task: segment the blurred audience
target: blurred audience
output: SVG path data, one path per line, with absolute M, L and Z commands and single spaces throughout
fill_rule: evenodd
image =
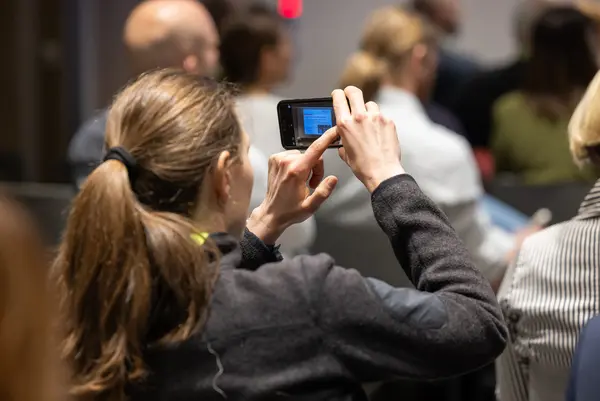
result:
M 293 47 L 289 33 L 282 19 L 276 11 L 265 6 L 255 5 L 241 12 L 226 24 L 221 39 L 221 62 L 225 79 L 237 85 L 241 92 L 237 99 L 237 104 L 242 122 L 254 145 L 267 155 L 283 151 L 279 134 L 279 126 L 277 112 L 277 104 L 282 98 L 273 94 L 273 90 L 288 80 L 291 70 L 291 63 L 293 56 Z
M 495 173 L 495 165 L 489 149 L 493 123 L 493 109 L 497 100 L 504 95 L 517 90 L 521 88 L 529 46 L 532 24 L 549 2 L 544 0 L 522 0 L 516 7 L 514 22 L 514 29 L 517 46 L 517 54 L 515 58 L 505 65 L 478 74 L 464 84 L 458 91 L 458 96 L 451 108 L 464 127 L 465 136 L 474 149 L 477 161 L 484 180 L 491 180 Z
M 106 139 L 109 149 L 103 163 L 91 174 L 76 197 L 54 268 L 58 271 L 66 336 L 62 352 L 73 371 L 71 391 L 76 400 L 133 400 L 249 399 L 366 400 L 361 383 L 396 376 L 430 380 L 462 374 L 494 360 L 503 350 L 507 333 L 495 296 L 441 211 L 422 193 L 414 180 L 403 171 L 395 125 L 380 113 L 376 103 L 365 104 L 361 91 L 352 87 L 332 92 L 337 121 L 345 122 L 323 134 L 306 152 L 280 153 L 270 159 L 268 192 L 263 203 L 248 216 L 254 171 L 248 157 L 249 137 L 240 126 L 232 98 L 213 82 L 179 70 L 162 70 L 143 75 L 116 97 L 108 115 Z M 397 254 L 396 268 L 403 267 L 418 289 L 395 288 L 379 280 L 362 278 L 355 270 L 338 267 L 328 255 L 304 256 L 283 262 L 274 244 L 287 227 L 310 216 L 329 198 L 337 183 L 335 176 L 324 177 L 321 156 L 340 135 L 345 145 L 340 155 L 373 198 L 373 211 Z
M 175 67 L 200 75 L 211 76 L 217 71 L 219 58 L 219 39 L 214 22 L 204 6 L 199 1 L 181 0 L 148 0 L 140 3 L 131 13 L 124 28 L 123 39 L 129 55 L 132 76 L 157 68 Z M 74 136 L 69 146 L 68 159 L 75 183 L 79 187 L 92 170 L 100 163 L 104 153 L 104 136 L 106 124 L 107 111 L 103 110 L 85 122 Z
M 413 175 L 425 193 L 441 207 L 475 259 L 477 266 L 497 289 L 517 245 L 515 237 L 494 226 L 480 201 L 483 191 L 471 150 L 464 138 L 429 120 L 421 101 L 431 90 L 437 71 L 437 42 L 435 33 L 423 19 L 413 12 L 397 7 L 387 7 L 375 11 L 368 19 L 360 44 L 360 51 L 351 57 L 341 79 L 341 86 L 354 85 L 363 89 L 366 100 L 375 100 L 380 106 L 382 113 L 392 119 L 398 127 L 398 135 L 403 144 L 402 161 L 407 171 Z M 368 195 L 360 187 L 360 183 L 340 168 L 339 164 L 326 155 L 325 160 L 329 170 L 339 178 L 339 188 L 317 214 L 318 228 L 316 248 L 320 251 L 326 251 L 348 260 L 349 265 L 386 278 L 390 273 L 377 271 L 377 266 L 361 263 L 361 252 L 376 248 L 380 260 L 390 260 L 392 256 L 378 248 L 382 239 L 374 234 L 369 225 L 374 223 L 368 207 L 370 201 Z M 494 382 L 493 365 L 485 372 L 478 372 L 463 382 L 441 383 L 437 385 L 413 385 L 409 383 L 395 383 L 382 386 L 374 395 L 376 400 L 385 400 L 393 394 L 409 394 L 416 399 L 443 399 L 452 388 L 461 400 L 494 399 Z M 347 234 L 353 230 L 363 233 L 359 243 L 349 243 L 346 237 L 339 239 L 332 236 L 336 229 Z M 322 226 L 330 227 L 328 232 L 321 233 Z
M 202 4 L 194 0 L 148 0 L 143 2 L 131 12 L 124 30 L 124 42 L 130 56 L 130 63 L 134 75 L 161 67 L 173 67 L 182 69 L 200 76 L 213 76 L 217 73 L 219 61 L 219 46 L 220 40 L 211 17 Z M 106 109 L 83 125 L 71 142 L 69 153 L 69 159 L 77 186 L 81 184 L 102 159 L 104 152 L 104 138 L 107 114 Z M 303 251 L 314 239 L 314 220 L 310 219 L 289 230 L 281 239 L 281 250 L 287 257 Z M 269 148 L 252 147 L 250 151 L 251 161 L 256 171 L 255 188 L 251 206 L 256 208 L 262 201 L 267 185 L 267 171 Z M 221 18 L 232 18 L 234 14 L 230 14 Z M 273 142 L 279 143 L 279 134 Z M 273 112 L 276 120 L 276 110 L 273 105 Z
M 499 298 L 510 329 L 510 345 L 497 363 L 500 401 L 558 401 L 564 398 L 573 352 L 581 329 L 589 319 L 600 313 L 600 289 L 598 280 L 600 245 L 597 239 L 600 234 L 600 180 L 582 202 L 578 215 L 570 221 L 552 226 L 528 238 L 524 243 L 515 264 L 510 268 L 500 291 Z M 600 73 L 594 79 L 576 110 L 569 125 L 569 138 L 571 153 L 580 166 L 589 163 L 597 169 L 600 164 Z
M 437 63 L 437 47 L 434 33 L 423 20 L 411 12 L 397 8 L 387 7 L 375 11 L 369 18 L 361 40 L 360 51 L 351 57 L 341 79 L 341 86 L 352 84 L 363 89 L 366 100 L 376 100 L 380 105 L 382 112 L 391 118 L 399 128 L 399 136 L 403 143 L 402 160 L 408 171 L 414 176 L 425 193 L 429 196 L 445 211 L 453 225 L 474 256 L 478 266 L 490 281 L 495 283 L 500 281 L 508 262 L 507 258 L 515 246 L 514 238 L 493 226 L 480 206 L 479 200 L 483 192 L 470 148 L 462 137 L 430 121 L 418 99 L 429 92 L 434 80 Z M 357 212 L 351 208 L 357 203 L 349 194 L 364 195 L 357 187 L 358 183 L 346 173 L 336 171 L 342 188 L 322 210 L 326 212 L 353 215 L 353 219 L 357 219 Z M 365 213 L 363 219 L 372 220 L 371 216 Z M 423 153 L 429 155 L 425 161 L 422 157 Z M 352 191 L 344 187 L 353 187 L 358 189 Z M 348 207 L 343 207 L 344 202 L 348 202 Z
M 524 77 L 520 90 L 507 94 L 497 100 L 493 110 L 493 134 L 491 145 L 498 173 L 510 173 L 526 184 L 550 184 L 582 180 L 591 177 L 573 164 L 566 133 L 569 119 L 577 103 L 598 69 L 595 43 L 590 43 L 594 38 L 594 22 L 572 6 L 555 6 L 545 11 L 536 21 L 533 27 L 529 56 L 525 64 Z
M 413 9 L 428 20 L 431 25 L 436 29 L 436 36 L 442 39 L 437 70 L 437 76 L 432 97 L 433 102 L 446 108 L 451 107 L 460 88 L 481 69 L 478 64 L 471 59 L 451 49 L 450 41 L 460 30 L 462 9 L 459 0 L 411 0 Z
M 237 98 L 237 111 L 243 127 L 250 137 L 253 147 L 263 154 L 269 156 L 282 151 L 277 112 L 277 104 L 282 99 L 272 94 L 273 89 L 286 81 L 291 70 L 292 50 L 292 42 L 286 26 L 275 10 L 258 3 L 252 5 L 241 11 L 226 23 L 222 32 L 221 45 L 221 62 L 224 78 L 238 87 L 241 93 Z M 293 226 L 280 238 L 281 250 L 287 257 L 305 252 L 314 240 L 316 227 L 312 217 L 302 223 Z M 257 207 L 262 201 L 267 188 L 267 177 L 263 173 L 262 182 L 260 177 L 256 177 L 251 208 Z M 267 168 L 265 159 L 263 170 Z
M 56 292 L 51 289 L 47 278 L 49 273 L 48 258 L 32 220 L 20 207 L 3 195 L 0 195 L 0 399 L 10 401 L 65 401 L 62 372 L 59 361 L 57 322 L 54 298 Z

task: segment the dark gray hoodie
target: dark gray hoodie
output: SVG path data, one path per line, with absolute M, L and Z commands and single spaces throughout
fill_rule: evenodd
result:
M 466 373 L 492 362 L 504 349 L 507 336 L 506 326 L 492 290 L 474 265 L 467 251 L 441 211 L 422 192 L 410 175 L 400 175 L 386 181 L 371 195 L 374 213 L 382 229 L 388 236 L 399 262 L 417 289 L 395 288 L 381 281 L 362 277 L 357 271 L 340 268 L 329 255 L 302 256 L 280 262 L 278 253 L 247 231 L 241 244 L 226 234 L 212 234 L 223 254 L 220 277 L 214 290 L 210 317 L 203 331 L 182 343 L 166 347 L 150 347 L 145 358 L 151 373 L 145 382 L 130 386 L 129 393 L 132 401 L 265 400 L 350 401 L 367 400 L 360 383 L 397 378 L 424 380 L 446 378 Z

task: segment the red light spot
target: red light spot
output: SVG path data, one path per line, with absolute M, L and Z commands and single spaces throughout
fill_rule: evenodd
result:
M 293 19 L 301 17 L 303 9 L 303 0 L 278 0 L 278 10 L 281 16 L 288 19 Z

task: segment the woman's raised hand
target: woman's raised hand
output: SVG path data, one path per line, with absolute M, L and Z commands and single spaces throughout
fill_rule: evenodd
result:
M 343 90 L 335 90 L 332 94 L 337 126 L 330 129 L 312 144 L 303 155 L 298 151 L 289 151 L 273 155 L 269 160 L 269 173 L 267 194 L 261 205 L 252 212 L 247 224 L 248 228 L 267 244 L 274 244 L 287 227 L 305 220 L 314 214 L 324 201 L 328 199 L 337 184 L 337 178 L 333 176 L 324 178 L 323 153 L 338 137 L 342 138 L 343 147 L 339 151 L 340 156 L 371 193 L 385 180 L 399 174 L 405 173 L 401 163 L 400 147 L 394 123 L 380 114 L 378 105 L 373 102 L 365 104 L 362 93 L 358 88 L 350 86 Z
M 329 130 L 313 143 L 303 154 L 298 151 L 288 151 L 276 154 L 269 158 L 269 172 L 267 193 L 264 200 L 258 208 L 253 211 L 247 223 L 248 229 L 268 244 L 274 244 L 285 229 L 293 224 L 302 222 L 312 216 L 324 201 L 331 195 L 338 181 L 335 176 L 324 177 L 324 169 L 322 155 L 329 145 L 337 139 L 336 127 Z
M 338 89 L 332 92 L 333 102 L 337 124 L 337 133 L 342 139 L 343 148 L 339 150 L 340 157 L 346 162 L 356 176 L 365 186 L 372 193 L 384 180 L 405 172 L 401 164 L 401 151 L 395 125 L 392 121 L 382 115 L 377 104 L 371 101 L 365 104 L 362 91 L 356 87 L 350 86 L 344 90 Z

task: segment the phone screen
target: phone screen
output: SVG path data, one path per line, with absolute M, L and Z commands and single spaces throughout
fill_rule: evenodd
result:
M 299 100 L 281 101 L 278 107 L 278 113 L 280 122 L 282 145 L 287 149 L 302 149 L 306 148 L 319 137 L 332 127 L 336 125 L 335 116 L 331 99 L 305 99 Z M 339 141 L 331 145 L 333 147 L 340 147 Z
M 297 106 L 293 112 L 295 118 L 296 138 L 298 144 L 304 140 L 312 141 L 324 133 L 335 125 L 335 118 L 333 108 L 302 106 Z

